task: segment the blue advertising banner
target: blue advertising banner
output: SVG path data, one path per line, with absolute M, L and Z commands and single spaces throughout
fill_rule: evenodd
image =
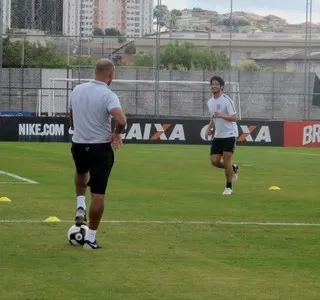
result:
M 26 117 L 31 116 L 31 112 L 25 112 L 9 111 L 0 111 L 0 116 L 2 117 L 9 116 L 13 116 L 17 117 L 20 116 L 24 116 Z

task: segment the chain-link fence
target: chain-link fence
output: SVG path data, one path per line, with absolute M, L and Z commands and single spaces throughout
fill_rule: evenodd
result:
M 74 85 L 91 78 L 96 60 L 103 57 L 112 59 L 117 67 L 116 80 L 111 87 L 118 93 L 127 113 L 138 114 L 177 116 L 206 116 L 206 100 L 210 97 L 209 80 L 212 75 L 219 74 L 227 81 L 226 91 L 236 102 L 243 118 L 270 119 L 320 119 L 320 3 L 312 0 L 292 1 L 290 9 L 283 1 L 245 0 L 215 1 L 214 5 L 204 3 L 205 7 L 180 10 L 170 9 L 158 0 L 155 7 L 151 0 L 67 0 L 1 0 L 1 38 L 0 42 L 1 72 L 0 111 L 22 111 L 34 114 L 65 114 L 68 96 Z

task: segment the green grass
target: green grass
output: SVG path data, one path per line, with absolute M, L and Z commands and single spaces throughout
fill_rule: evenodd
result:
M 0 223 L 1 242 L 0 261 L 1 278 L 0 285 L 0 300 L 37 300 L 110 299 L 151 300 L 155 299 L 196 300 L 292 299 L 297 300 L 319 299 L 320 289 L 320 227 L 286 226 L 236 225 L 216 224 L 215 221 L 251 222 L 320 223 L 320 213 L 318 176 L 320 155 L 316 149 L 294 149 L 263 147 L 238 147 L 234 160 L 241 166 L 238 182 L 231 197 L 221 196 L 224 186 L 223 171 L 212 168 L 209 163 L 208 146 L 126 145 L 116 156 L 116 161 L 109 183 L 106 210 L 103 220 L 196 221 L 207 221 L 213 224 L 190 224 L 102 223 L 97 238 L 104 248 L 93 252 L 70 246 L 66 238 L 67 231 L 72 223 Z M 11 199 L 12 203 L 0 203 L 0 220 L 43 220 L 49 216 L 56 216 L 62 220 L 73 220 L 75 201 L 73 182 L 74 169 L 68 144 L 2 143 L 0 150 L 0 169 L 40 182 L 40 185 L 0 184 L 0 197 L 5 196 Z M 0 174 L 0 182 L 18 181 Z M 272 185 L 281 186 L 281 191 L 272 192 L 267 189 Z

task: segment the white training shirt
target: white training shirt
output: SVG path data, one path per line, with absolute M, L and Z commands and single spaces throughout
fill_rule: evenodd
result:
M 110 111 L 114 108 L 121 108 L 120 102 L 116 94 L 112 92 L 106 84 L 100 81 L 92 80 L 92 81 L 78 85 L 74 89 L 71 94 L 69 101 L 69 109 L 72 111 L 74 128 L 74 133 L 72 139 L 73 143 L 88 144 L 97 144 L 110 142 L 110 139 L 112 131 L 111 121 L 112 117 Z
M 213 120 L 215 129 L 214 137 L 219 138 L 238 137 L 238 130 L 237 123 L 233 122 L 227 121 L 221 118 L 215 118 L 214 113 L 218 112 L 229 115 L 233 115 L 237 114 L 233 100 L 223 93 L 219 98 L 216 99 L 213 97 L 207 101 L 207 105 L 209 110 L 210 116 Z

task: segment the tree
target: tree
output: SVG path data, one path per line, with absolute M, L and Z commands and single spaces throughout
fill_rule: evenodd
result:
M 105 36 L 116 37 L 118 37 L 118 42 L 120 43 L 124 43 L 126 40 L 125 36 L 124 38 L 123 36 L 118 29 L 114 28 L 106 28 L 105 31 Z
M 229 59 L 225 53 L 214 52 L 206 50 L 202 51 L 200 50 L 196 52 L 194 57 L 193 62 L 196 68 L 199 69 L 213 72 L 219 70 L 224 70 L 228 68 L 229 66 Z
M 249 61 L 245 61 L 237 67 L 239 68 L 238 69 L 242 71 L 249 72 L 255 72 L 260 71 L 263 69 L 253 61 L 251 60 L 247 60 Z
M 170 12 L 167 6 L 165 5 L 156 5 L 153 12 L 154 18 L 155 18 L 159 20 L 159 23 L 160 27 L 168 26 L 166 25 L 168 24 L 170 17 Z
M 173 70 L 177 70 L 183 68 L 187 70 L 205 70 L 212 71 L 223 70 L 229 67 L 229 60 L 226 54 L 219 53 L 210 51 L 207 49 L 199 49 L 194 43 L 186 42 L 181 44 L 177 43 L 168 45 L 161 54 L 160 58 L 160 62 L 162 66 L 166 69 Z
M 140 54 L 136 54 L 134 57 L 133 65 L 135 66 L 144 67 L 152 67 L 153 65 L 153 56 L 151 54 L 143 53 L 138 53 Z
M 104 33 L 106 37 L 107 36 L 121 37 L 119 36 L 121 36 L 120 31 L 115 28 L 106 28 Z
M 171 69 L 175 70 L 177 65 L 179 65 L 179 60 L 177 48 L 178 46 L 177 44 L 173 45 L 174 44 L 169 44 L 165 49 L 163 53 L 161 53 L 160 58 L 161 65 L 166 69 Z
M 232 27 L 240 27 L 249 26 L 250 24 L 250 22 L 244 19 L 232 19 L 231 22 Z M 224 18 L 226 19 L 222 19 L 219 23 L 219 25 L 230 26 L 230 19 L 228 18 Z
M 233 26 L 238 27 L 242 27 L 251 25 L 250 24 L 250 22 L 248 20 L 242 19 L 237 19 L 233 20 Z
M 171 9 L 171 16 L 180 17 L 182 16 L 182 12 L 181 11 L 177 9 L 173 9 L 172 11 Z
M 70 66 L 86 66 L 84 67 L 94 66 L 96 62 L 93 60 L 91 56 L 83 55 L 77 55 L 76 57 L 70 60 Z
M 182 16 L 182 12 L 180 10 L 174 9 L 170 12 L 170 19 L 167 25 L 168 28 L 175 29 L 177 26 L 177 20 Z
M 11 42 L 8 37 L 3 40 L 3 66 L 7 68 L 12 68 L 19 67 L 23 66 L 27 68 L 38 67 L 54 68 L 65 67 L 67 66 L 67 62 L 66 57 L 62 55 L 53 47 L 46 47 L 39 44 L 31 43 L 27 41 L 19 41 Z
M 210 24 L 210 28 L 211 27 L 219 25 L 220 20 L 218 15 L 217 17 L 213 17 L 209 19 L 208 23 Z
M 96 36 L 104 36 L 104 33 L 102 29 L 100 28 L 95 28 L 93 32 L 93 35 Z
M 125 54 L 129 54 L 133 55 L 131 54 L 136 54 L 136 48 L 134 44 L 132 44 L 134 43 L 130 44 L 125 48 L 124 52 Z

